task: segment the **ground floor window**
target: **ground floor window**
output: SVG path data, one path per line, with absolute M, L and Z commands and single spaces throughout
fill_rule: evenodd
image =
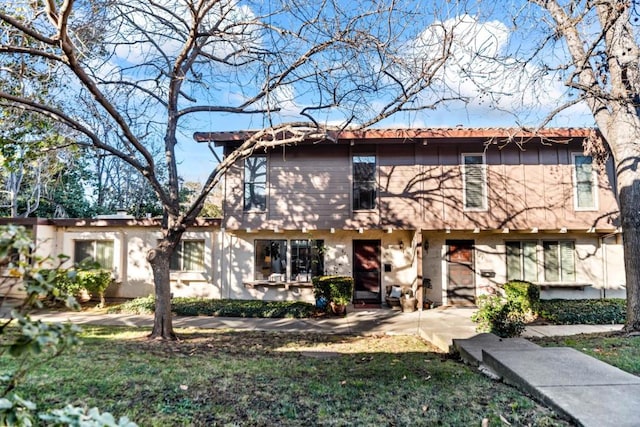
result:
M 204 248 L 204 240 L 181 240 L 173 254 L 170 261 L 170 269 L 174 271 L 184 271 L 201 272 L 205 271 Z
M 544 265 L 544 277 L 546 282 L 575 282 L 576 278 L 575 257 L 575 243 L 572 241 L 543 241 Z
M 523 280 L 531 282 L 537 282 L 538 278 L 537 243 L 534 241 L 511 241 L 506 243 L 507 278 L 507 280 Z
M 76 240 L 74 243 L 74 262 L 78 263 L 82 261 L 89 260 L 98 263 L 102 268 L 109 269 L 113 268 L 114 250 L 114 243 L 110 240 Z
M 314 276 L 323 274 L 324 268 L 323 248 L 325 243 L 321 240 L 308 240 L 303 240 L 259 240 L 255 240 L 255 280 L 285 281 L 292 280 L 308 281 Z M 289 245 L 291 251 L 287 251 Z
M 311 277 L 322 275 L 324 272 L 324 261 L 323 252 L 324 244 L 323 240 L 291 240 L 291 276 L 293 280 L 307 281 L 311 280 Z

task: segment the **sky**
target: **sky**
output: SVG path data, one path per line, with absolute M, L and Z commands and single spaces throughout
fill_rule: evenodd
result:
M 411 35 L 402 42 L 408 59 L 431 58 L 441 47 L 442 27 L 454 32 L 456 42 L 452 46 L 453 61 L 440 71 L 432 93 L 422 99 L 428 102 L 430 96 L 435 98 L 451 89 L 469 99 L 467 103 L 455 102 L 432 109 L 411 113 L 401 113 L 386 119 L 374 126 L 390 128 L 417 127 L 512 127 L 520 124 L 535 126 L 565 99 L 566 90 L 562 81 L 551 75 L 540 76 L 540 71 L 533 63 L 523 67 L 516 67 L 517 61 L 529 47 L 526 32 L 513 33 L 507 5 L 516 5 L 521 2 L 516 0 L 506 3 L 497 2 L 493 11 L 471 12 L 467 9 L 447 9 L 447 19 L 428 21 L 427 14 L 421 16 L 424 20 L 411 23 L 400 29 Z M 267 124 L 262 115 L 251 115 L 199 113 L 180 130 L 177 151 L 180 175 L 188 181 L 204 181 L 217 163 L 207 144 L 196 144 L 192 138 L 193 132 L 245 130 L 262 128 Z M 226 82 L 219 79 L 213 82 L 211 93 L 200 93 L 207 102 L 236 106 L 251 91 L 246 89 L 253 83 L 259 83 L 259 79 L 252 80 L 250 75 L 244 75 L 234 82 L 230 79 Z M 284 121 L 306 120 L 297 113 L 306 106 L 314 105 L 318 98 L 311 93 L 301 93 L 301 87 L 297 86 L 278 91 L 271 98 L 285 111 L 276 119 Z M 558 115 L 548 125 L 562 127 L 591 126 L 593 119 L 584 105 L 578 105 Z M 143 61 L 150 47 L 142 45 L 126 45 L 117 50 L 118 66 L 135 64 Z M 262 39 L 241 37 L 235 44 L 231 43 L 213 49 L 229 49 L 246 44 L 256 47 L 267 47 L 270 43 Z M 236 7 L 228 20 L 251 17 L 258 12 L 245 5 Z M 164 49 L 170 53 L 179 51 L 180 44 L 169 35 L 165 35 Z M 434 15 L 455 2 L 423 2 L 432 8 Z M 491 96 L 481 90 L 465 76 L 472 72 L 476 80 L 482 81 L 486 89 L 495 94 Z M 501 65 L 482 58 L 500 55 L 505 59 Z M 149 25 L 147 16 L 141 15 L 135 19 L 139 26 Z M 326 116 L 328 124 L 340 123 L 340 116 Z M 385 99 L 370 99 L 371 105 L 383 104 Z M 357 7 L 348 2 L 341 2 L 344 7 Z M 207 67 L 199 68 L 206 79 Z M 349 63 L 341 65 L 343 69 L 348 69 Z

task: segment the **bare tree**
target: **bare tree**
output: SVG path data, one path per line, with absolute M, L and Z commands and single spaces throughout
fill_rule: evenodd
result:
M 331 139 L 332 131 L 347 126 L 359 128 L 370 126 L 398 113 L 412 114 L 448 101 L 465 101 L 444 79 L 454 33 L 437 18 L 438 9 L 427 5 L 389 1 L 342 2 L 334 0 L 316 2 L 303 0 L 240 2 L 232 0 L 96 0 L 88 3 L 69 0 L 36 2 L 13 0 L 0 7 L 0 55 L 18 57 L 38 67 L 50 67 L 64 85 L 44 99 L 0 91 L 0 105 L 20 108 L 54 119 L 84 137 L 77 143 L 91 146 L 121 159 L 140 173 L 152 187 L 163 207 L 162 240 L 147 256 L 154 275 L 156 301 L 155 320 L 151 337 L 174 339 L 170 309 L 169 260 L 185 229 L 193 224 L 208 195 L 231 165 L 259 150 L 309 139 Z M 224 158 L 206 179 L 201 192 L 188 206 L 181 206 L 176 146 L 188 143 L 184 133 L 196 126 L 219 130 L 228 125 L 262 128 Z M 414 25 L 424 12 L 434 23 L 427 32 Z M 165 159 L 158 163 L 152 154 L 152 145 L 161 143 Z M 326 123 L 339 123 L 339 127 L 329 128 Z
M 536 31 L 527 34 L 539 34 L 543 37 L 537 41 L 527 40 L 534 52 L 530 57 L 524 57 L 522 63 L 535 68 L 539 74 L 563 82 L 567 89 L 566 98 L 540 123 L 545 126 L 561 112 L 580 104 L 587 106 L 599 130 L 589 140 L 586 147 L 597 159 L 612 155 L 615 171 L 625 258 L 627 301 L 627 318 L 625 328 L 628 332 L 640 332 L 640 209 L 640 78 L 640 4 L 636 1 L 603 0 L 583 1 L 529 0 L 529 8 L 524 8 L 514 20 L 519 26 L 536 27 Z

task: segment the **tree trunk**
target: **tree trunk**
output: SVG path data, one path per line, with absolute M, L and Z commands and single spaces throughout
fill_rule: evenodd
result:
M 152 268 L 154 278 L 155 298 L 154 326 L 149 338 L 156 339 L 174 340 L 178 338 L 173 330 L 172 321 L 171 303 L 170 280 L 170 263 L 171 257 L 180 240 L 183 232 L 169 229 L 170 230 L 163 230 L 165 237 L 159 242 L 157 247 L 149 252 L 148 259 Z
M 625 328 L 627 333 L 640 331 L 640 176 L 638 171 L 640 159 L 640 147 L 636 145 L 635 150 L 626 153 L 616 163 L 617 179 L 623 240 L 626 281 L 627 312 Z

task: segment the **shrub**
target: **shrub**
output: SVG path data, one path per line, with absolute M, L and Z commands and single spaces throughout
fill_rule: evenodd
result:
M 532 283 L 524 281 L 513 280 L 504 284 L 503 287 L 507 301 L 513 308 L 513 310 L 525 315 L 532 315 L 538 312 L 540 297 L 540 291 L 538 286 Z
M 504 338 L 511 337 L 515 337 L 521 335 L 525 327 L 524 316 L 512 303 L 508 302 L 506 298 L 496 295 L 482 295 L 477 298 L 478 311 L 472 317 L 472 321 L 478 323 L 478 331 L 489 332 Z
M 98 270 L 78 271 L 73 274 L 69 274 L 65 272 L 57 273 L 55 281 L 55 287 L 67 295 L 80 296 L 84 290 L 90 296 L 98 296 L 100 299 L 100 305 L 104 306 L 104 292 L 111 283 L 112 279 L 110 270 Z
M 622 299 L 586 300 L 555 300 L 541 300 L 539 313 L 544 318 L 552 323 L 559 324 L 612 324 L 625 323 L 626 317 L 626 301 Z
M 314 286 L 314 294 L 316 299 L 323 298 L 330 302 L 334 302 L 336 304 L 345 305 L 350 302 L 353 294 L 354 282 L 352 277 L 346 276 L 318 276 L 311 279 Z
M 275 301 L 241 300 L 193 298 L 185 298 L 181 297 L 172 299 L 172 312 L 181 316 L 207 316 L 230 317 L 259 318 L 304 318 L 311 317 L 315 311 L 314 305 L 308 303 L 296 301 Z M 117 313 L 144 314 L 154 313 L 155 301 L 153 296 L 138 298 L 127 302 L 119 306 L 110 308 L 108 312 Z

